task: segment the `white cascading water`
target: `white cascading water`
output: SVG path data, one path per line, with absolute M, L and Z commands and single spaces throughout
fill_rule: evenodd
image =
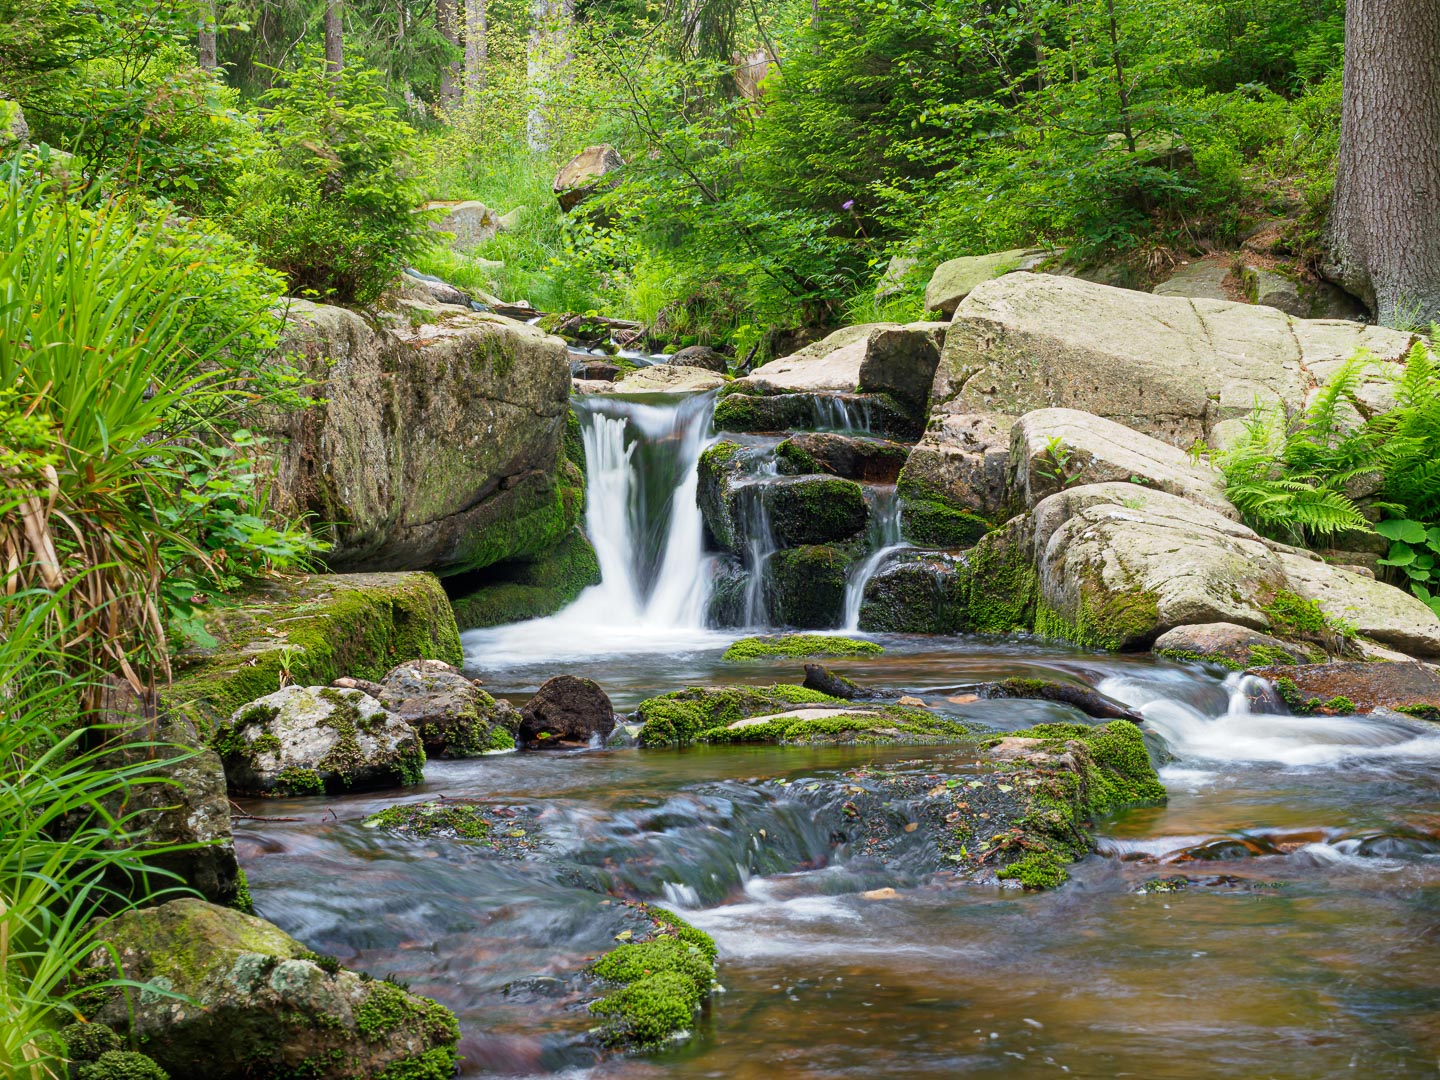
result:
M 842 629 L 852 633 L 858 631 L 866 586 L 891 555 L 910 546 L 901 539 L 900 500 L 894 487 L 870 489 L 869 543 L 872 551 L 862 563 L 852 569 L 846 585 Z
M 1096 690 L 1139 711 L 1177 757 L 1186 762 L 1234 763 L 1265 762 L 1289 766 L 1326 766 L 1359 759 L 1440 759 L 1440 732 L 1432 725 L 1403 718 L 1323 716 L 1295 716 L 1282 713 L 1269 685 L 1257 677 L 1233 673 L 1223 683 L 1229 700 L 1225 711 L 1217 716 L 1167 693 L 1165 687 L 1145 677 L 1112 676 L 1099 682 Z
M 721 638 L 704 628 L 714 559 L 704 551 L 703 520 L 697 504 L 698 458 L 709 441 L 714 396 L 701 394 L 673 404 L 657 405 L 610 396 L 576 399 L 586 454 L 587 504 L 585 530 L 597 553 L 602 582 L 585 590 L 575 602 L 555 615 L 511 625 L 466 631 L 461 637 L 467 653 L 490 668 L 547 659 L 620 652 L 649 652 L 712 645 Z

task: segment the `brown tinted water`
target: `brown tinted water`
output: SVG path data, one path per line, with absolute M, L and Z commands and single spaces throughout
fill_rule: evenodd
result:
M 828 808 L 803 794 L 847 767 L 918 760 L 935 771 L 964 769 L 974 755 L 957 748 L 750 748 L 516 754 L 428 766 L 426 787 L 417 791 L 249 804 L 254 813 L 302 820 L 239 822 L 238 842 L 259 910 L 314 948 L 378 975 L 394 974 L 455 1010 L 466 1032 L 469 1073 L 499 1075 L 774 1077 L 1086 1076 L 1289 1078 L 1434 1075 L 1440 1063 L 1440 729 L 1416 721 L 1320 720 L 1251 714 L 1243 687 L 1202 669 L 1010 641 L 890 639 L 887 655 L 833 664 L 851 678 L 918 693 L 934 704 L 1002 728 L 1076 715 L 1062 706 L 1015 701 L 951 706 L 945 692 L 981 679 L 1048 672 L 1093 683 L 1145 712 L 1170 796 L 1168 806 L 1133 809 L 1099 823 L 1099 851 L 1074 866 L 1071 882 L 1037 895 L 918 874 L 903 859 L 884 867 L 835 842 Z M 722 985 L 688 1043 L 647 1058 L 601 1058 L 585 1046 L 585 996 L 567 975 L 612 944 L 615 898 L 662 899 L 716 936 Z M 798 681 L 794 660 L 722 666 L 714 645 L 476 669 L 494 691 L 519 698 L 562 670 L 597 678 L 624 711 L 646 696 L 699 681 Z M 540 858 L 498 859 L 453 842 L 404 840 L 360 826 L 376 807 L 443 794 L 476 797 L 513 809 L 518 826 L 548 839 Z M 1146 881 L 1186 877 L 1179 891 L 1143 892 Z M 892 899 L 864 899 L 862 893 L 894 886 Z

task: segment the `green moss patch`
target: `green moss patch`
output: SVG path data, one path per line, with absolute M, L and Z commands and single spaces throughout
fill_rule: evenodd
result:
M 619 987 L 590 1005 L 590 1011 L 604 1021 L 597 1034 L 606 1046 L 639 1049 L 655 1048 L 690 1028 L 696 1012 L 714 985 L 716 947 L 712 939 L 673 913 L 659 908 L 646 908 L 653 928 L 650 940 L 623 944 L 593 962 L 586 971 L 602 982 Z
M 970 548 L 992 529 L 991 523 L 969 511 L 955 508 L 938 501 L 906 498 L 902 504 L 902 525 L 905 538 L 911 542 L 922 546 L 954 550 Z
M 732 644 L 722 656 L 722 660 L 732 662 L 771 657 L 805 658 L 810 657 L 836 657 L 866 655 L 878 655 L 884 652 L 884 647 L 872 641 L 817 634 L 790 634 L 792 635 L 751 637 L 741 639 Z
M 717 727 L 700 733 L 696 741 L 712 744 L 824 745 L 828 744 L 869 745 L 943 744 L 971 741 L 973 731 L 960 722 L 919 709 L 896 706 L 880 706 L 873 709 L 856 708 L 851 712 L 811 718 L 781 716 L 769 721 L 735 728 Z
M 738 720 L 809 705 L 844 705 L 841 699 L 791 684 L 778 684 L 767 687 L 691 687 L 641 702 L 635 714 L 642 724 L 639 739 L 642 746 L 651 747 L 686 744 L 693 741 L 700 732 L 717 727 L 723 727 Z
M 584 589 L 600 582 L 600 568 L 594 548 L 578 529 L 574 529 L 540 558 L 503 563 L 481 572 L 447 581 L 457 624 L 465 629 L 495 626 L 551 615 L 574 601 Z
M 532 822 L 516 818 L 510 809 L 486 806 L 459 800 L 441 802 L 429 801 L 390 806 L 366 818 L 362 826 L 418 839 L 463 841 L 486 852 L 517 858 L 533 854 L 551 845 Z

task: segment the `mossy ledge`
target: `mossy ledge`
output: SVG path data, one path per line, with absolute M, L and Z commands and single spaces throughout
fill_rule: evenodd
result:
M 642 725 L 638 741 L 645 747 L 684 745 L 693 741 L 702 731 L 725 726 L 741 719 L 812 705 L 845 705 L 844 700 L 794 684 L 777 684 L 767 687 L 712 687 L 694 686 L 646 700 L 638 706 L 635 715 Z
M 1068 879 L 1067 866 L 1094 848 L 1088 824 L 1094 817 L 1133 805 L 1165 802 L 1166 793 L 1151 762 L 1139 729 L 1127 720 L 1115 720 L 1097 728 L 1082 724 L 1045 724 L 985 740 L 981 745 L 996 754 L 1001 772 L 986 778 L 1004 790 L 1022 793 L 1023 809 L 1010 828 L 986 836 L 977 815 L 962 810 L 954 826 L 965 859 L 976 865 L 991 862 L 1001 866 L 996 875 L 1000 880 L 1013 880 L 1030 889 L 1056 887 Z M 967 850 L 970 840 L 976 841 L 976 852 Z
M 239 596 L 235 603 L 207 612 L 203 621 L 216 644 L 187 650 L 175 659 L 176 680 L 165 694 L 166 705 L 188 716 L 206 735 L 237 709 L 280 688 L 283 673 L 291 683 L 323 686 L 342 676 L 378 681 L 399 662 L 420 658 L 438 659 L 457 666 L 463 662 L 458 629 L 448 600 L 435 575 L 417 572 L 303 576 L 264 583 Z
M 967 742 L 974 739 L 973 731 L 961 722 L 920 709 L 894 705 L 870 708 L 854 707 L 847 711 L 809 717 L 803 713 L 793 716 L 779 715 L 765 722 L 736 727 L 718 727 L 699 733 L 697 741 L 710 744 L 770 744 L 794 746 L 827 745 L 882 745 L 947 744 Z
M 591 962 L 586 972 L 616 989 L 590 1004 L 590 1011 L 604 1021 L 595 1031 L 604 1046 L 636 1050 L 654 1049 L 690 1030 L 695 1014 L 714 987 L 717 950 L 713 939 L 674 913 L 662 908 L 639 904 L 653 925 L 649 940 L 623 944 Z
M 809 657 L 837 657 L 882 654 L 885 648 L 877 643 L 865 640 L 818 634 L 790 634 L 792 635 L 749 637 L 738 640 L 731 645 L 722 656 L 722 661 L 733 662 L 770 657 L 804 658 Z

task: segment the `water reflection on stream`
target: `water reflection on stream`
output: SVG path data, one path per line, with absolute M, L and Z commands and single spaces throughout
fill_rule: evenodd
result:
M 1050 672 L 1079 677 L 1142 709 L 1174 757 L 1163 769 L 1170 805 L 1131 810 L 1101 824 L 1100 851 L 1076 866 L 1070 884 L 1038 895 L 918 877 L 862 859 L 835 842 L 825 808 L 798 796 L 803 781 L 867 762 L 925 761 L 925 769 L 963 771 L 972 755 L 954 748 L 707 749 L 511 755 L 429 766 L 423 791 L 251 804 L 253 812 L 303 821 L 239 823 L 238 842 L 259 910 L 313 947 L 377 974 L 394 974 L 457 1011 L 476 1075 L 568 1073 L 608 1077 L 941 1077 L 966 1072 L 997 1076 L 1278 1077 L 1434 1075 L 1440 1050 L 1440 729 L 1417 721 L 1325 721 L 1248 714 L 1242 689 L 1198 669 L 1012 641 L 887 638 L 888 654 L 834 665 L 854 679 L 901 688 L 956 713 L 1010 728 L 1075 714 L 1063 706 L 1022 702 L 951 704 L 954 688 L 983 679 Z M 577 1043 L 589 1019 L 567 974 L 612 944 L 614 897 L 665 899 L 717 938 L 723 986 L 689 1044 L 657 1057 L 600 1059 Z M 515 827 L 540 831 L 552 844 L 542 859 L 497 859 L 452 842 L 407 842 L 360 827 L 362 816 L 383 804 L 439 794 L 480 797 L 514 812 Z M 623 710 L 650 694 L 697 682 L 798 680 L 795 661 L 731 666 L 712 648 L 686 654 L 652 652 L 564 666 L 597 677 Z M 516 665 L 479 671 L 495 692 L 521 699 L 557 667 Z M 1139 893 L 1141 882 L 1181 874 L 1196 882 L 1176 893 Z M 866 900 L 861 892 L 895 885 L 895 898 Z

